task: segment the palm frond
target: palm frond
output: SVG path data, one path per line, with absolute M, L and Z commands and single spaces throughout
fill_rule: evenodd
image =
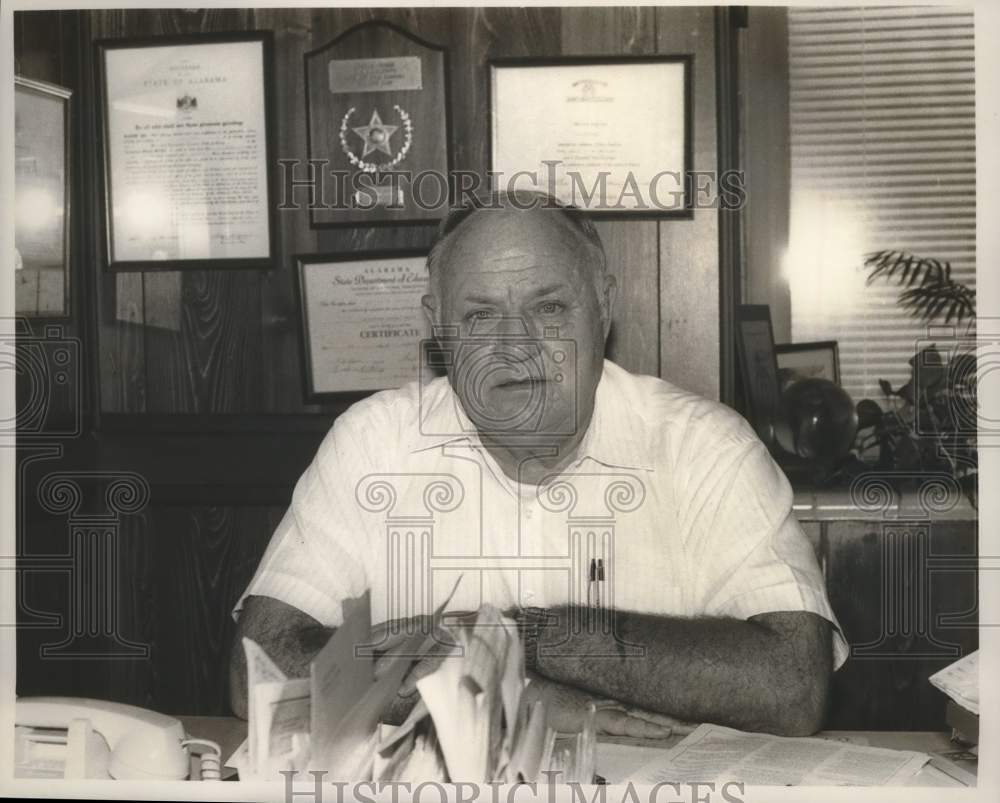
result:
M 975 292 L 962 284 L 950 279 L 944 281 L 919 285 L 906 290 L 899 295 L 899 304 L 912 315 L 924 321 L 930 321 L 944 315 L 944 323 L 950 323 L 953 319 L 958 323 L 975 316 Z
M 870 271 L 866 282 L 870 285 L 879 278 L 891 279 L 895 278 L 901 286 L 911 287 L 916 284 L 924 284 L 937 283 L 951 280 L 951 262 L 941 262 L 935 259 L 915 256 L 904 252 L 888 250 L 865 255 L 864 265 Z
M 915 317 L 927 322 L 945 315 L 945 324 L 954 320 L 957 325 L 966 320 L 976 318 L 976 295 L 974 290 L 952 278 L 952 267 L 950 263 L 893 250 L 884 250 L 865 255 L 864 266 L 868 271 L 867 284 L 871 285 L 877 279 L 894 280 L 904 288 L 898 299 L 901 307 Z

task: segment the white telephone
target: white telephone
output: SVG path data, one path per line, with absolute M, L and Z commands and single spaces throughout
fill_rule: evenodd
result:
M 189 745 L 199 744 L 210 749 L 201 755 L 200 775 L 204 780 L 219 780 L 221 758 L 218 745 L 206 740 L 188 739 L 180 722 L 172 717 L 130 705 L 93 699 L 62 697 L 22 697 L 17 700 L 15 714 L 16 753 L 15 758 L 15 777 L 80 779 L 95 778 L 166 780 L 184 780 L 191 772 Z

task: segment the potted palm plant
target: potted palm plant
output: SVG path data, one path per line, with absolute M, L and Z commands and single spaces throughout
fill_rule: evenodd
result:
M 953 477 L 973 505 L 977 506 L 978 475 L 976 386 L 977 374 L 974 334 L 976 315 L 976 291 L 953 277 L 950 263 L 897 251 L 879 251 L 865 256 L 868 285 L 878 281 L 896 282 L 902 289 L 896 301 L 903 310 L 925 323 L 966 325 L 964 333 L 943 352 L 935 342 L 921 349 L 909 360 L 911 379 L 896 389 L 885 379 L 878 381 L 884 398 L 881 405 L 869 398 L 857 404 L 859 425 L 850 475 L 874 469 L 917 474 L 924 472 L 947 472 Z

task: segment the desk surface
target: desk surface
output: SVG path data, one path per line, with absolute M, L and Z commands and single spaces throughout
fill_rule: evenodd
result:
M 869 746 L 929 753 L 940 753 L 956 749 L 946 732 L 885 731 L 822 731 L 817 736 L 844 740 Z M 189 735 L 214 741 L 219 743 L 224 762 L 246 737 L 246 721 L 232 717 L 179 716 Z M 667 739 L 658 740 L 615 737 L 601 737 L 598 742 L 610 745 L 629 745 L 662 749 L 671 747 L 681 740 L 683 736 L 674 736 Z

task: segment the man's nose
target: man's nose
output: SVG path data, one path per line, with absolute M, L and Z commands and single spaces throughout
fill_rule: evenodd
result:
M 471 335 L 491 338 L 526 339 L 531 337 L 529 325 L 525 318 L 518 316 L 499 316 L 478 321 L 474 324 Z

